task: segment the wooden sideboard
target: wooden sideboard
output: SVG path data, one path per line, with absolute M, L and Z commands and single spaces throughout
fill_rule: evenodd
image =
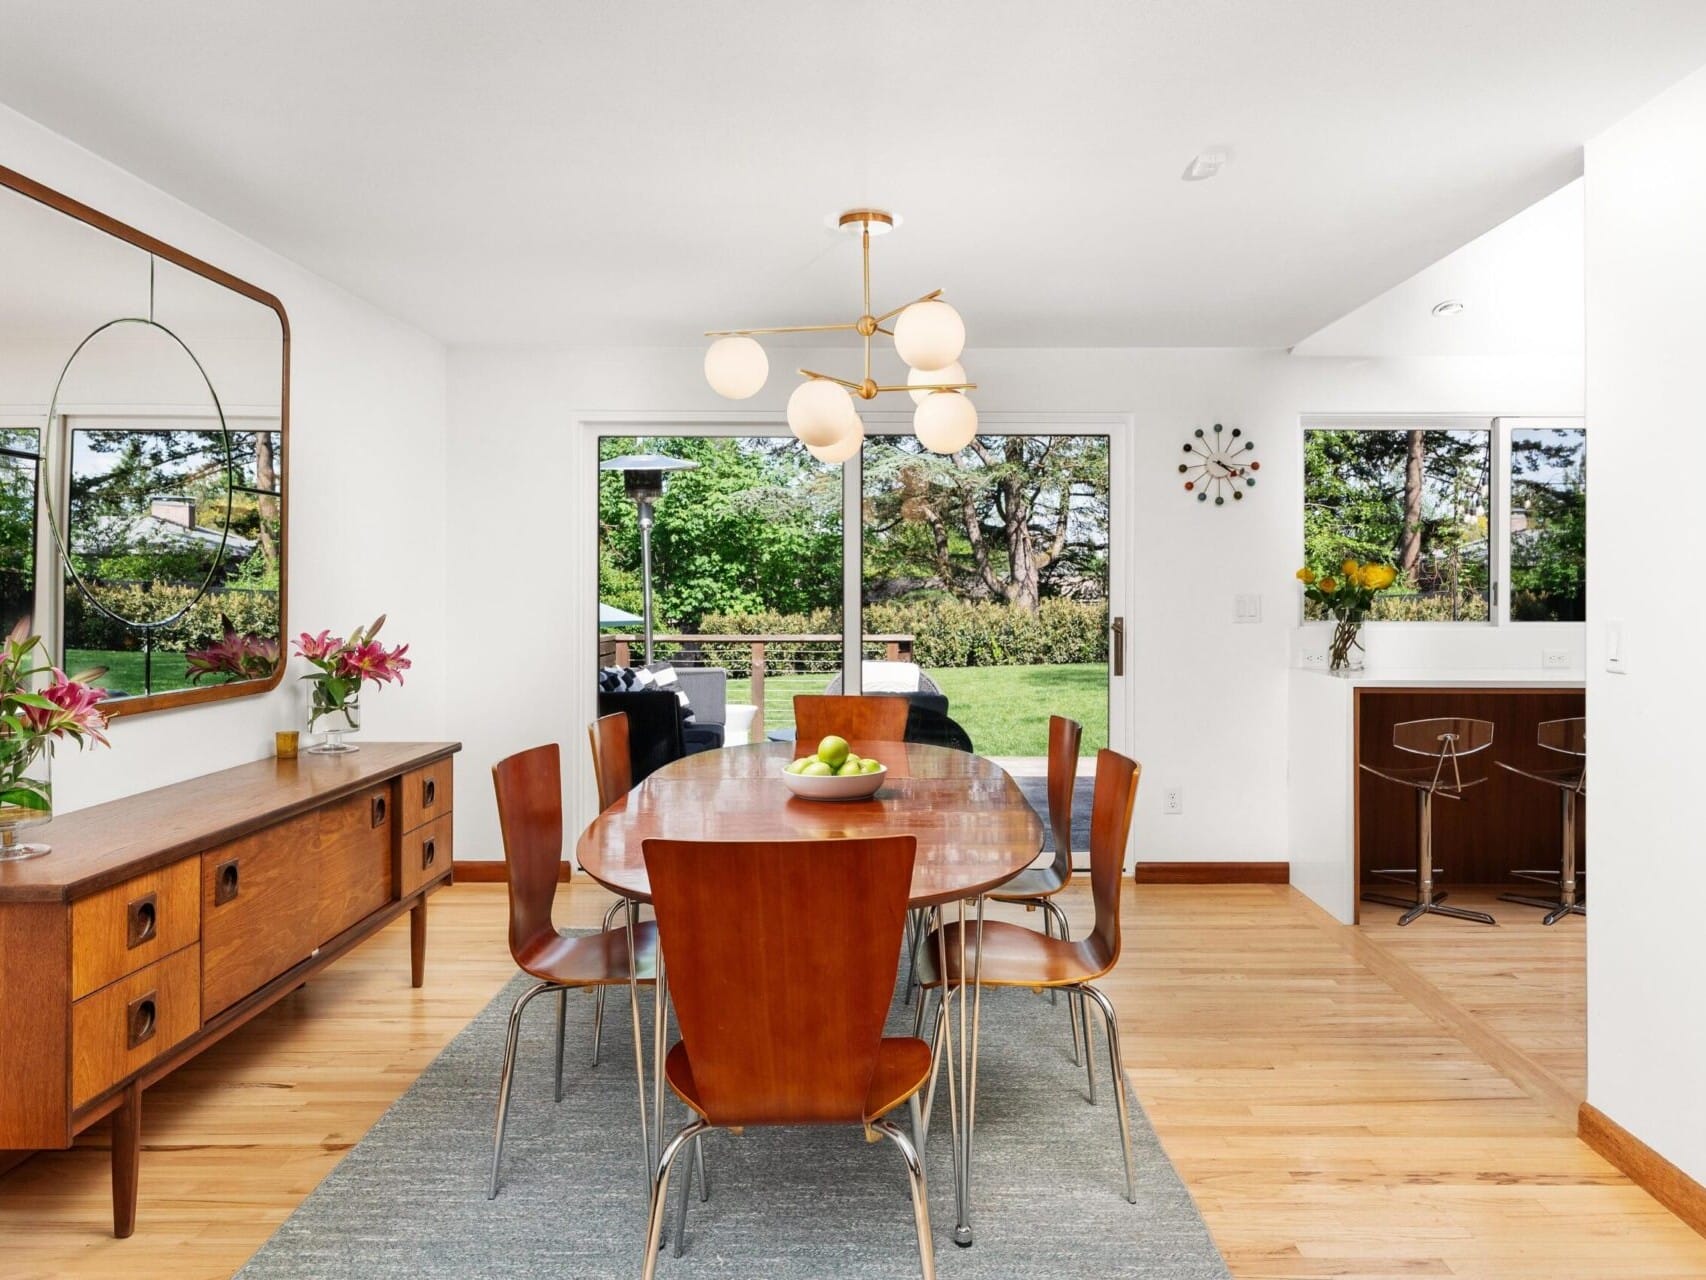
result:
M 140 1153 L 142 1093 L 147 1087 L 294 990 L 311 975 L 406 911 L 411 912 L 412 985 L 423 983 L 427 895 L 452 879 L 453 743 L 363 743 L 357 753 L 264 760 L 55 818 L 29 834 L 53 848 L 47 857 L 0 865 L 0 1170 L 33 1150 L 67 1148 L 80 1131 L 112 1115 L 114 1234 L 125 1238 L 134 1227 Z

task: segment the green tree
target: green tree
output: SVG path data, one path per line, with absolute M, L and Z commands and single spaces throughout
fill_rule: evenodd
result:
M 1108 541 L 1108 441 L 1102 436 L 979 436 L 967 450 L 948 456 L 929 453 L 911 436 L 873 437 L 865 449 L 865 596 L 867 601 L 944 595 L 960 599 L 1000 601 L 1032 613 L 1046 597 L 1102 599 L 1106 596 Z
M 656 507 L 653 533 L 654 587 L 660 629 L 697 630 L 705 613 L 802 612 L 828 608 L 840 612 L 842 559 L 840 469 L 817 463 L 792 439 L 736 438 L 602 439 L 601 461 L 629 453 L 657 452 L 698 462 L 698 469 L 671 473 Z M 600 473 L 600 600 L 638 613 L 640 609 L 640 551 L 636 512 L 618 473 Z

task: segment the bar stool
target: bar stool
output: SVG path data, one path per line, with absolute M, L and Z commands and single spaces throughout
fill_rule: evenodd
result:
M 1395 724 L 1392 743 L 1397 750 L 1430 758 L 1429 765 L 1377 767 L 1362 762 L 1359 767 L 1376 776 L 1412 789 L 1417 799 L 1418 825 L 1418 864 L 1415 868 L 1371 870 L 1373 876 L 1416 877 L 1417 891 L 1414 901 L 1392 895 L 1362 892 L 1361 899 L 1406 909 L 1397 924 L 1404 927 L 1427 913 L 1488 924 L 1497 924 L 1492 914 L 1438 904 L 1448 895 L 1434 892 L 1435 869 L 1432 852 L 1432 808 L 1435 797 L 1459 801 L 1466 790 L 1487 780 L 1483 777 L 1465 778 L 1461 764 L 1463 758 L 1483 751 L 1493 743 L 1494 725 L 1489 721 L 1458 717 L 1440 717 Z
M 1538 746 L 1576 759 L 1572 764 L 1556 768 L 1526 769 L 1500 760 L 1500 766 L 1515 774 L 1557 787 L 1561 796 L 1563 823 L 1563 845 L 1559 873 L 1543 870 L 1517 870 L 1510 873 L 1516 877 L 1558 886 L 1557 900 L 1514 894 L 1501 894 L 1501 900 L 1543 909 L 1548 912 L 1542 923 L 1548 926 L 1571 914 L 1585 915 L 1585 905 L 1578 900 L 1576 855 L 1577 797 L 1585 795 L 1585 716 L 1541 722 L 1537 732 Z

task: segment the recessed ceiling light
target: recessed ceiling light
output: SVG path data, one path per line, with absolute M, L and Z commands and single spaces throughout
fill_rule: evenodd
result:
M 1200 153 L 1192 159 L 1181 175 L 1182 180 L 1189 182 L 1202 181 L 1215 177 L 1230 160 L 1229 152 L 1224 149 L 1210 149 Z
M 1437 303 L 1432 307 L 1431 312 L 1434 316 L 1451 316 L 1459 314 L 1465 310 L 1465 303 L 1459 300 L 1451 299 Z

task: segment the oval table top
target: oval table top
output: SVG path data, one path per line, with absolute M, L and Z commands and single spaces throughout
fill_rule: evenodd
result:
M 921 744 L 855 741 L 852 751 L 880 760 L 888 769 L 882 788 L 869 800 L 838 802 L 808 801 L 792 796 L 779 775 L 794 753 L 793 743 L 761 743 L 702 752 L 665 765 L 591 823 L 577 841 L 576 858 L 589 877 L 621 896 L 650 901 L 641 842 L 650 837 L 714 840 L 829 839 L 914 833 L 918 844 L 911 894 L 912 906 L 923 907 L 970 898 L 993 889 L 1034 862 L 1042 843 L 1042 824 L 1013 779 L 989 759 L 952 749 Z

